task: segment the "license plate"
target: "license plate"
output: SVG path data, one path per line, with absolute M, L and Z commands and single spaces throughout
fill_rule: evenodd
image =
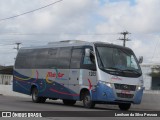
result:
M 122 90 L 121 93 L 126 94 L 130 94 L 130 91 L 126 90 Z

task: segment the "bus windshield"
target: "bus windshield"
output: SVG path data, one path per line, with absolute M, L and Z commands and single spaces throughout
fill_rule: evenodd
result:
M 98 46 L 96 47 L 97 51 L 98 61 L 99 67 L 103 69 L 103 70 L 112 71 L 117 71 L 122 73 L 123 72 L 127 73 L 126 72 L 134 74 L 141 74 L 141 70 L 139 66 L 136 58 L 134 54 L 131 50 L 127 49 L 120 48 L 114 47 L 102 46 Z

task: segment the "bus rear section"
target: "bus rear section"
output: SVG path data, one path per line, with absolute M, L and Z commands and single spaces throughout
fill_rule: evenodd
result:
M 129 110 L 131 103 L 136 104 L 140 104 L 142 98 L 143 90 L 143 82 L 141 70 L 138 64 L 138 62 L 133 52 L 129 49 L 114 45 L 103 43 L 92 43 L 84 42 L 84 44 L 65 44 L 61 43 L 57 46 L 51 46 L 32 48 L 24 48 L 20 49 L 15 62 L 14 70 L 13 91 L 23 93 L 28 95 L 32 95 L 32 101 L 37 103 L 41 103 L 45 102 L 47 98 L 55 100 L 58 99 L 62 99 L 64 104 L 69 105 L 74 105 L 78 101 L 83 101 L 84 107 L 88 108 L 92 108 L 98 103 L 116 104 L 120 106 L 118 107 L 123 110 Z M 124 64 L 118 66 L 118 60 L 122 60 Z

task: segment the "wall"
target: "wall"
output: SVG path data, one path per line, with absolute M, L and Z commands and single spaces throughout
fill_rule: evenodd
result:
M 0 95 L 12 96 L 23 97 L 31 98 L 31 96 L 22 94 L 21 93 L 13 92 L 12 89 L 12 85 L 0 85 Z
M 151 90 L 151 87 L 152 77 L 147 74 L 151 73 L 151 67 L 153 66 L 149 65 L 141 65 L 142 72 L 143 74 L 144 84 L 145 90 Z
M 13 79 L 13 75 L 4 74 L 0 74 L 0 84 L 12 84 Z
M 153 77 L 152 80 L 151 89 L 154 90 L 160 90 L 160 77 Z

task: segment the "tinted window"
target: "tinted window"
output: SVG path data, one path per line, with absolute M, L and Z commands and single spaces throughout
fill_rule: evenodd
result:
M 75 68 L 76 70 L 76 68 L 80 68 L 81 61 L 82 55 L 82 49 L 73 49 L 72 52 L 71 67 L 71 68 Z
M 49 48 L 45 49 L 38 49 L 36 50 L 37 54 L 36 58 L 37 60 L 35 64 L 37 66 L 34 68 L 52 68 L 57 67 L 57 51 L 59 50 L 50 48 L 48 49 Z
M 84 51 L 83 58 L 83 63 L 81 67 L 81 68 L 91 70 L 96 71 L 95 57 L 94 54 L 93 47 L 87 47 L 84 49 L 88 48 L 86 49 L 90 49 L 90 56 L 86 56 L 85 53 Z
M 16 69 L 17 68 L 21 68 L 21 69 L 25 68 L 29 68 L 33 66 L 34 66 L 35 58 L 36 55 L 34 51 L 32 50 L 20 50 L 20 51 L 17 56 L 17 57 L 15 64 Z
M 104 68 L 105 67 L 113 66 L 114 62 L 113 61 L 113 56 L 112 58 L 113 54 L 113 48 L 105 47 L 97 47 L 99 55 L 100 56 L 102 64 L 101 63 L 100 66 L 101 68 L 103 63 Z
M 57 49 L 51 49 L 45 48 L 43 49 L 34 49 L 34 50 L 32 49 L 20 50 L 17 57 L 15 64 L 15 68 L 24 69 L 29 69 L 44 68 L 52 68 L 57 67 Z
M 67 69 L 69 69 L 71 56 L 71 48 L 60 48 L 58 58 L 58 68 Z
M 93 55 L 94 51 L 93 52 L 93 47 L 87 47 L 84 49 L 88 48 L 86 49 L 90 49 L 90 56 L 85 56 L 85 52 L 84 54 L 83 57 L 84 55 L 83 60 L 83 64 L 86 65 L 93 65 L 94 64 L 95 66 L 95 56 Z
M 115 47 L 101 46 L 97 46 L 97 50 L 98 62 L 100 69 L 104 71 L 109 73 L 109 74 L 122 76 L 129 77 L 137 77 L 141 76 L 142 73 L 135 56 L 133 52 L 129 49 Z

